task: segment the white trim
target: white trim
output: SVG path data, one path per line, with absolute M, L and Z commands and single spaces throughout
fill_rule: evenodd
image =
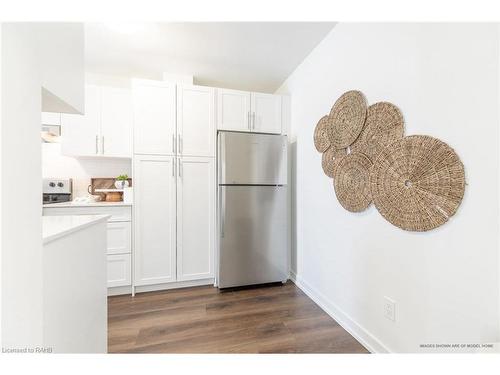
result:
M 355 321 L 346 313 L 322 294 L 322 293 L 315 289 L 303 279 L 292 271 L 290 271 L 290 278 L 299 289 L 300 289 L 341 326 L 348 332 L 368 350 L 372 353 L 391 353 L 391 350 L 367 330 Z
M 139 286 L 135 286 L 135 293 L 149 292 L 156 291 L 175 289 L 185 288 L 190 287 L 210 285 L 213 286 L 214 284 L 214 278 L 208 278 L 206 279 L 198 280 L 194 280 L 174 282 L 159 284 Z M 132 290 L 132 286 L 123 286 L 121 287 L 114 287 L 108 288 L 108 296 L 131 294 Z

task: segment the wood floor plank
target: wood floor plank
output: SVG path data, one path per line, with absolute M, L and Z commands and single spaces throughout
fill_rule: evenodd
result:
M 286 285 L 230 291 L 222 293 L 210 286 L 198 287 L 156 292 L 141 293 L 135 296 L 116 296 L 108 298 L 108 352 L 113 353 L 367 353 L 366 349 L 293 284 L 289 281 Z

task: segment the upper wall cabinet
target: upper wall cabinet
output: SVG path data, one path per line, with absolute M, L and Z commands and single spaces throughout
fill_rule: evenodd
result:
M 218 124 L 217 128 L 221 130 L 247 131 L 251 131 L 250 114 L 251 106 L 250 108 L 251 95 L 249 92 L 225 89 L 218 89 L 218 94 L 217 103 L 218 111 L 217 120 Z
M 217 99 L 218 105 L 217 128 L 221 130 L 226 130 L 280 134 L 282 129 L 281 108 L 281 96 L 261 93 L 251 93 L 243 91 L 230 90 L 226 89 L 219 89 Z
M 175 155 L 177 145 L 176 134 L 176 88 L 175 84 L 161 81 L 139 80 L 133 80 L 133 91 L 134 121 L 134 154 L 163 155 Z
M 63 154 L 73 156 L 99 156 L 122 157 L 131 157 L 132 151 L 132 107 L 131 94 L 129 89 L 87 85 L 85 93 L 85 115 L 79 115 L 61 114 L 62 135 L 61 148 Z
M 102 154 L 112 156 L 126 156 L 130 157 L 132 153 L 132 126 L 133 118 L 131 90 L 129 89 L 106 87 L 102 87 L 101 92 L 101 148 Z
M 252 93 L 251 99 L 252 119 L 252 131 L 264 133 L 273 133 L 280 134 L 282 131 L 282 107 L 281 109 L 282 99 L 280 95 L 276 95 L 260 93 Z
M 95 156 L 100 154 L 100 110 L 101 92 L 99 87 L 91 85 L 87 85 L 85 91 L 85 115 L 61 114 L 62 135 L 61 146 L 61 152 L 66 155 L 73 156 Z
M 177 154 L 184 156 L 206 156 L 210 157 L 215 155 L 215 116 L 214 112 L 215 102 L 215 91 L 213 88 L 201 86 L 177 86 Z
M 61 115 L 60 113 L 46 112 L 42 112 L 41 121 L 41 125 L 59 126 L 61 125 Z

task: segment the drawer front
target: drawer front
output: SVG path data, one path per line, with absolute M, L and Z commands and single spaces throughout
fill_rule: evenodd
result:
M 131 222 L 108 222 L 107 227 L 107 254 L 124 254 L 131 253 Z
M 107 221 L 111 222 L 124 221 L 131 221 L 131 206 L 117 207 L 100 207 L 55 207 L 54 208 L 48 207 L 43 208 L 43 214 L 48 216 L 51 215 L 98 215 L 102 214 L 111 215 L 111 218 Z
M 130 286 L 131 284 L 131 254 L 120 254 L 116 255 L 107 255 L 107 287 Z

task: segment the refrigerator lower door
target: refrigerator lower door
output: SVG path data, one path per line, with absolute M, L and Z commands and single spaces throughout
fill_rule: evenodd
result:
M 286 200 L 287 194 L 285 186 L 219 186 L 219 223 L 220 229 L 219 276 L 219 288 L 223 288 L 274 282 L 285 281 L 288 275 L 287 226 L 287 209 Z

